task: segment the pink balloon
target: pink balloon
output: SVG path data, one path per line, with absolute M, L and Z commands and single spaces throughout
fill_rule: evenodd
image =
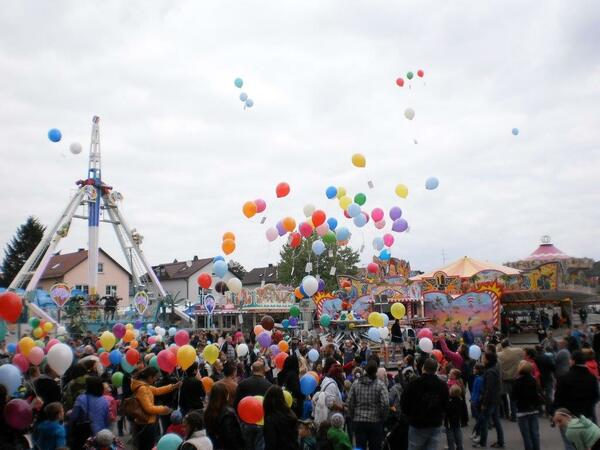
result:
M 370 218 L 369 214 L 363 211 L 363 212 L 360 213 L 365 217 L 366 223 L 368 223 L 370 219 Z
M 156 343 L 156 337 L 154 336 L 150 336 L 148 339 L 148 343 L 151 345 Z
M 374 208 L 372 211 L 371 215 L 372 219 L 376 222 L 380 222 L 384 217 L 384 211 L 380 208 Z
M 260 213 L 266 210 L 266 202 L 262 199 L 256 199 L 254 202 L 258 211 L 255 212 Z
M 19 369 L 22 373 L 26 373 L 29 368 L 30 364 L 26 357 L 22 354 L 19 353 L 14 356 L 12 360 L 13 365 L 14 365 L 19 368 Z
M 13 428 L 19 430 L 23 430 L 27 428 L 31 425 L 33 418 L 33 413 L 31 405 L 27 401 L 20 399 L 14 399 L 6 404 L 4 412 L 4 418 L 8 425 Z
M 27 357 L 30 363 L 36 366 L 40 365 L 44 357 L 44 352 L 41 348 L 36 346 L 31 349 Z
M 268 241 L 271 242 L 278 238 L 279 236 L 279 234 L 276 228 L 275 228 L 272 227 L 267 229 L 265 234 Z
M 175 344 L 171 344 L 168 349 L 169 351 L 175 355 L 176 358 L 177 354 L 177 353 L 179 349 L 179 346 Z
M 378 229 L 382 229 L 384 228 L 386 224 L 385 220 L 380 220 L 375 223 L 375 227 Z
M 54 345 L 61 343 L 60 342 L 58 339 L 54 338 L 52 339 L 50 339 L 46 345 L 45 350 L 46 354 Z
M 428 328 L 423 328 L 418 332 L 417 337 L 418 339 L 425 338 L 425 337 L 430 339 L 433 340 L 433 335 L 432 331 Z
M 188 344 L 190 340 L 189 333 L 185 330 L 181 330 L 177 331 L 174 338 L 175 342 L 178 346 L 182 346 Z
M 317 234 L 322 237 L 323 236 L 329 231 L 329 224 L 326 222 L 317 227 L 316 230 L 317 230 Z
M 384 244 L 388 247 L 390 247 L 392 246 L 394 242 L 394 238 L 392 234 L 386 233 L 383 237 Z
M 177 362 L 176 356 L 171 352 L 166 350 L 163 350 L 157 354 L 157 362 L 160 369 L 170 374 L 175 369 Z
M 298 230 L 302 236 L 306 238 L 310 236 L 313 232 L 313 227 L 309 224 L 307 222 L 303 222 L 299 224 Z

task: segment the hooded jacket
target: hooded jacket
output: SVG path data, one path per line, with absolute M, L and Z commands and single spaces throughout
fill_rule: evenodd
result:
M 135 396 L 143 410 L 148 416 L 148 418 L 146 423 L 151 424 L 156 422 L 156 416 L 166 414 L 170 411 L 169 407 L 155 405 L 154 396 L 159 396 L 170 392 L 174 390 L 173 385 L 167 385 L 159 388 L 151 385 L 141 380 L 133 379 L 131 382 L 131 387 Z
M 404 392 L 401 399 L 402 410 L 408 418 L 409 424 L 416 428 L 429 428 L 442 426 L 449 404 L 449 396 L 448 389 L 445 383 L 439 379 L 436 375 L 424 373 L 421 377 L 415 379 L 409 383 Z
M 572 419 L 568 424 L 565 433 L 567 440 L 573 443 L 576 449 L 577 450 L 586 450 L 594 446 L 594 444 L 600 440 L 600 428 L 590 420 L 583 416 Z
M 348 404 L 349 414 L 352 418 L 354 422 L 382 422 L 387 416 L 389 409 L 389 396 L 387 388 L 381 381 L 366 376 L 362 376 L 358 381 L 354 382 L 350 390 L 348 398 Z
M 518 364 L 526 357 L 523 349 L 515 347 L 509 346 L 503 348 L 502 351 L 498 352 L 498 360 L 502 369 L 502 381 L 508 381 L 515 380 L 518 375 Z
M 587 417 L 593 417 L 594 407 L 599 398 L 598 387 L 598 383 L 595 377 L 589 371 L 586 366 L 578 366 L 576 365 L 571 367 L 566 374 L 558 378 L 554 401 L 554 405 L 557 409 L 561 407 L 566 408 L 576 416 L 583 415 Z

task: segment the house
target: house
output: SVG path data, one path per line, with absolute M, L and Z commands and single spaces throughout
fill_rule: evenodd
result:
M 255 268 L 248 272 L 244 277 L 243 282 L 244 288 L 251 290 L 260 287 L 264 284 L 279 284 L 280 282 L 278 276 L 278 267 L 273 265 L 274 264 L 270 264 L 266 267 Z
M 88 282 L 88 251 L 81 248 L 76 252 L 53 255 L 38 283 L 38 288 L 48 291 L 55 283 L 65 283 L 70 287 L 81 291 L 87 295 L 89 291 Z M 101 297 L 105 295 L 113 295 L 119 298 L 124 298 L 128 303 L 130 294 L 130 273 L 100 247 L 98 262 L 98 293 Z

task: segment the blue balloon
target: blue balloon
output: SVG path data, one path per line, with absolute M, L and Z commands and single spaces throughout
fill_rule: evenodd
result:
M 116 350 L 112 350 L 109 354 L 109 360 L 113 365 L 117 365 L 121 363 L 122 359 L 122 355 L 120 351 L 115 349 Z
M 178 434 L 172 433 L 168 433 L 161 437 L 156 446 L 157 450 L 177 450 L 183 441 L 183 440 Z
M 219 255 L 220 256 L 215 256 L 213 259 L 213 263 L 217 262 L 218 261 L 225 261 L 225 258 L 223 256 Z
M 9 343 L 7 346 L 7 348 L 8 352 L 13 354 L 16 353 L 17 347 L 16 343 Z
M 10 397 L 17 391 L 21 384 L 21 373 L 19 369 L 14 365 L 10 364 L 5 364 L 0 367 L 0 384 L 6 387 L 7 392 Z
M 253 105 L 254 104 L 252 99 L 247 99 L 245 103 L 245 105 L 247 108 L 251 108 Z
M 345 241 L 349 239 L 350 238 L 350 234 L 349 230 L 345 227 L 340 227 L 336 229 L 336 237 L 337 241 Z
M 359 205 L 355 203 L 352 203 L 348 206 L 347 211 L 348 215 L 352 218 L 354 218 L 361 214 L 361 209 Z
M 317 381 L 313 376 L 309 374 L 304 374 L 300 380 L 300 386 L 302 394 L 307 395 L 307 396 L 312 394 L 315 390 L 317 386 Z
M 318 256 L 322 254 L 325 250 L 325 244 L 320 240 L 315 240 L 312 244 L 312 250 L 314 254 Z
M 60 141 L 62 137 L 62 134 L 59 129 L 53 128 L 48 131 L 48 137 L 50 141 L 54 142 L 58 142 Z
M 248 100 L 248 95 L 246 93 L 242 92 L 239 97 L 239 98 L 242 102 L 246 102 L 247 98 Z
M 517 128 L 513 128 L 512 130 L 512 134 L 515 136 L 517 136 L 519 133 L 519 129 Z
M 308 297 L 306 293 L 303 288 L 302 283 L 298 286 L 298 288 L 300 292 L 303 296 L 304 298 Z
M 234 81 L 234 83 L 237 88 L 241 88 L 243 85 L 243 80 L 240 78 L 236 78 Z
M 328 199 L 332 199 L 336 197 L 337 193 L 337 188 L 333 186 L 329 186 L 326 190 L 326 195 Z
M 380 334 L 378 329 L 374 327 L 370 327 L 368 331 L 368 338 L 373 341 L 376 342 L 380 342 L 381 338 L 380 339 Z
M 436 189 L 439 185 L 439 180 L 435 177 L 431 177 L 426 180 L 425 186 L 427 190 L 432 190 Z
M 127 373 L 131 373 L 134 369 L 135 367 L 129 364 L 125 358 L 122 358 L 120 364 L 123 370 L 127 372 Z M 110 357 L 109 358 L 110 360 Z
M 379 257 L 382 260 L 388 260 L 391 258 L 391 254 L 388 249 L 385 249 L 380 252 Z
M 373 245 L 374 249 L 380 251 L 382 250 L 384 246 L 384 242 L 382 238 L 380 237 L 375 237 L 373 241 Z
M 361 214 L 354 217 L 353 221 L 355 225 L 355 226 L 359 227 L 359 228 L 364 226 L 367 222 L 365 215 Z
M 329 227 L 332 231 L 336 229 L 338 224 L 338 223 L 337 219 L 331 217 L 327 219 L 327 222 Z
M 147 327 L 148 330 L 153 330 L 154 328 L 153 324 L 152 323 L 148 323 L 146 327 Z
M 289 328 L 290 324 L 288 319 L 283 319 L 285 320 L 282 320 L 281 324 L 284 329 L 285 329 Z
M 220 260 L 213 263 L 213 270 L 215 274 L 218 278 L 223 278 L 227 272 L 228 268 L 227 263 L 224 261 Z

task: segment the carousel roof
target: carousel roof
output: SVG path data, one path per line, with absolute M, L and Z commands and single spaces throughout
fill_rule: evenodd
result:
M 540 245 L 531 255 L 524 259 L 526 261 L 554 261 L 562 259 L 571 259 L 572 257 L 566 254 L 554 246 L 550 241 L 549 236 L 544 236 Z
M 443 267 L 427 273 L 411 278 L 411 280 L 420 280 L 424 278 L 432 278 L 436 272 L 444 272 L 447 276 L 451 276 L 465 278 L 469 278 L 482 271 L 492 270 L 501 272 L 507 275 L 515 275 L 520 274 L 519 270 L 509 267 L 488 262 L 483 262 L 466 256 Z

